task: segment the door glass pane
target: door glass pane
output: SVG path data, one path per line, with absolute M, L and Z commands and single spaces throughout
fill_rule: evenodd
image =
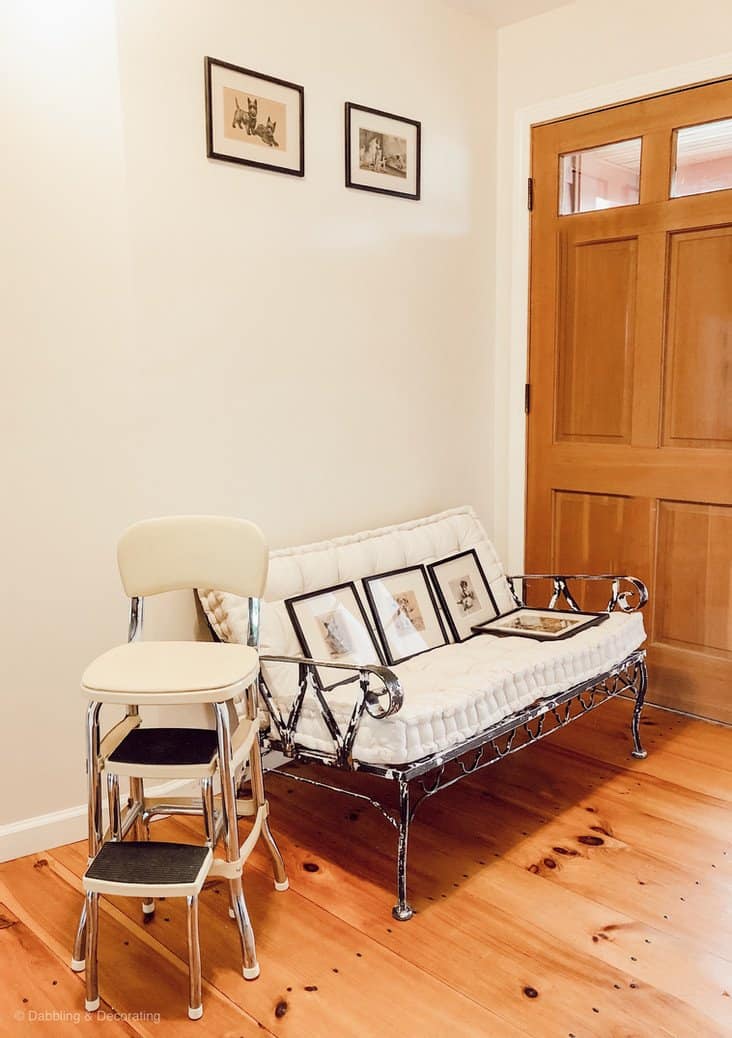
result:
M 674 171 L 672 179 L 671 198 L 732 188 L 732 118 L 682 128 L 674 131 Z
M 566 154 L 560 156 L 560 185 L 559 214 L 564 215 L 599 210 L 639 203 L 641 152 L 641 137 Z

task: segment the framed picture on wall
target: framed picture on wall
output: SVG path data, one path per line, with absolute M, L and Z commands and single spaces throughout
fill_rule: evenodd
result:
M 354 666 L 365 665 L 383 665 L 384 659 L 371 627 L 355 586 L 352 582 L 348 582 L 286 600 L 285 605 L 296 633 L 306 656 L 325 662 L 346 663 Z M 322 690 L 327 690 L 342 682 L 353 679 L 354 675 L 342 670 L 325 666 L 315 668 L 315 676 Z
M 205 57 L 206 116 L 207 152 L 208 157 L 302 177 L 304 173 L 304 90 L 302 86 L 256 72 L 210 57 Z
M 472 636 L 474 625 L 496 618 L 499 611 L 477 554 L 473 548 L 428 565 L 428 569 L 455 641 L 461 641 Z
M 447 636 L 424 567 L 414 566 L 364 578 L 363 585 L 385 650 L 388 663 L 393 664 L 447 643 Z
M 345 181 L 347 187 L 418 200 L 421 192 L 421 122 L 348 102 L 345 106 Z

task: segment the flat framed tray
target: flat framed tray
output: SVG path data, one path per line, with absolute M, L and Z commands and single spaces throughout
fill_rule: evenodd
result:
M 537 609 L 521 607 L 495 618 L 473 626 L 473 633 L 492 635 L 500 637 L 521 637 L 541 641 L 556 641 L 565 639 L 607 620 L 609 614 L 550 609 Z

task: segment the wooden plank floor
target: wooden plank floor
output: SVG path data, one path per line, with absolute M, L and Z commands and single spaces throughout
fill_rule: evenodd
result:
M 179 900 L 163 901 L 147 926 L 133 900 L 101 901 L 100 972 L 103 1020 L 84 1020 L 82 979 L 67 968 L 87 850 L 82 842 L 0 865 L 0 1034 L 19 1034 L 36 1026 L 30 1012 L 68 1014 L 46 1032 L 164 1036 L 182 1034 L 309 1036 L 467 1036 L 559 1038 L 704 1037 L 732 1035 L 732 815 L 732 730 L 647 708 L 643 728 L 649 759 L 633 762 L 628 756 L 630 703 L 614 701 L 541 743 L 457 785 L 424 805 L 413 827 L 410 848 L 410 898 L 418 913 L 406 925 L 392 921 L 394 834 L 374 810 L 277 775 L 268 780 L 273 826 L 288 864 L 291 890 L 275 893 L 267 859 L 258 849 L 249 864 L 245 883 L 263 973 L 255 983 L 244 982 L 237 969 L 238 943 L 221 882 L 209 882 L 200 899 L 205 1017 L 200 1025 L 187 1021 L 184 907 Z M 167 820 L 154 825 L 154 837 L 194 841 L 200 836 L 196 821 Z M 378 780 L 357 779 L 359 790 L 383 789 Z

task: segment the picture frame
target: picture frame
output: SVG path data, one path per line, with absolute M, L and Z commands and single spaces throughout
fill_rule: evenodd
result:
M 415 200 L 421 198 L 421 122 L 351 102 L 345 103 L 345 185 L 350 188 Z
M 424 565 L 415 565 L 363 578 L 362 582 L 388 664 L 396 664 L 449 642 Z
M 375 636 L 354 582 L 346 582 L 337 585 L 301 595 L 285 600 L 285 606 L 305 655 L 309 658 L 353 665 L 383 665 L 385 661 L 381 648 Z M 326 691 L 356 677 L 338 668 L 314 667 L 316 680 L 321 690 Z
M 205 72 L 206 143 L 208 158 L 220 160 L 300 177 L 304 177 L 304 88 L 297 84 L 207 56 L 204 60 Z
M 504 637 L 522 637 L 540 641 L 557 641 L 565 639 L 608 620 L 608 613 L 587 613 L 570 610 L 540 609 L 520 607 L 489 621 L 477 625 L 474 629 L 477 634 Z
M 463 641 L 475 635 L 474 626 L 497 617 L 500 612 L 475 549 L 469 549 L 427 565 L 428 570 L 453 638 L 457 642 Z

